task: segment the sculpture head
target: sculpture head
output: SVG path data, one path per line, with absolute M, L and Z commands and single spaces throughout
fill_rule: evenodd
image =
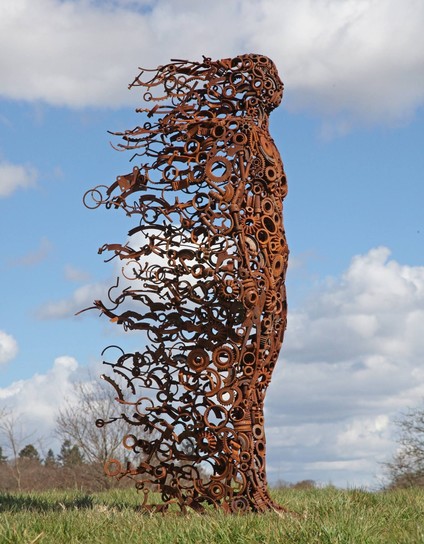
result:
M 213 62 L 210 64 L 218 66 L 218 74 L 225 78 L 227 87 L 230 86 L 230 92 L 234 91 L 239 99 L 250 100 L 255 97 L 268 113 L 278 106 L 281 102 L 283 94 L 283 84 L 280 78 L 276 67 L 273 61 L 264 55 L 252 54 L 244 54 L 236 57 Z M 211 78 L 211 84 L 220 79 L 220 76 Z M 229 91 L 224 90 L 224 99 L 225 93 Z

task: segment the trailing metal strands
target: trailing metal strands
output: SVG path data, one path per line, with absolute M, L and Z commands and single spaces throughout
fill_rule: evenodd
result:
M 281 159 L 268 130 L 268 115 L 281 102 L 283 87 L 273 62 L 263 55 L 242 55 L 237 58 L 214 61 L 205 57 L 201 63 L 178 59 L 153 71 L 143 70 L 130 86 L 142 88 L 144 101 L 152 106 L 138 110 L 144 115 L 144 124 L 122 133 L 119 149 L 133 150 L 140 163 L 129 174 L 120 176 L 110 187 L 99 186 L 87 192 L 83 200 L 87 207 L 121 208 L 128 216 L 136 215 L 140 223 L 130 230 L 128 244 L 105 244 L 98 252 L 110 251 L 124 262 L 123 274 L 131 284 L 119 291 L 118 283 L 109 290 L 109 302 L 95 301 L 95 307 L 127 330 L 143 330 L 147 338 L 146 347 L 136 353 L 126 353 L 115 346 L 105 349 L 105 363 L 111 367 L 111 376 L 103 376 L 116 389 L 118 402 L 133 407 L 133 417 L 121 416 L 134 425 L 134 433 L 123 437 L 123 447 L 139 455 L 139 462 L 125 465 L 111 458 L 105 469 L 110 476 L 130 476 L 145 494 L 144 508 L 149 509 L 147 496 L 151 488 L 160 490 L 164 509 L 173 502 L 202 511 L 206 502 L 231 512 L 279 510 L 268 495 L 266 477 L 263 402 L 281 346 L 286 325 L 285 275 L 288 253 L 282 218 L 282 203 L 288 189 Z M 98 426 L 109 423 L 99 419 Z

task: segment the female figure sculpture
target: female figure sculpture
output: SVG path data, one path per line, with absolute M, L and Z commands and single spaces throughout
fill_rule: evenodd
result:
M 126 329 L 146 331 L 146 348 L 134 353 L 119 352 L 110 376 L 103 377 L 115 387 L 119 404 L 130 406 L 134 414 L 121 416 L 134 426 L 134 433 L 124 436 L 123 445 L 140 456 L 140 463 L 124 466 L 112 459 L 105 469 L 111 476 L 129 475 L 146 494 L 152 486 L 160 491 L 165 506 L 172 502 L 201 511 L 205 502 L 233 512 L 278 509 L 268 495 L 265 467 L 265 447 L 263 403 L 283 339 L 286 322 L 285 276 L 288 253 L 282 218 L 282 203 L 287 191 L 283 165 L 268 129 L 268 115 L 281 102 L 283 87 L 273 62 L 265 56 L 251 54 L 215 61 L 205 57 L 202 62 L 176 60 L 151 72 L 143 70 L 130 86 L 145 88 L 144 99 L 154 106 L 138 110 L 148 116 L 143 125 L 122 133 L 122 149 L 133 149 L 145 161 L 128 175 L 120 176 L 103 194 L 100 186 L 85 194 L 89 208 L 105 203 L 108 208 L 122 208 L 128 216 L 140 216 L 140 224 L 129 231 L 130 240 L 126 245 L 107 244 L 98 251 L 111 251 L 125 263 L 123 273 L 131 283 L 115 297 L 110 290 L 111 306 L 95 300 L 96 308 Z M 98 419 L 99 426 L 109 423 Z

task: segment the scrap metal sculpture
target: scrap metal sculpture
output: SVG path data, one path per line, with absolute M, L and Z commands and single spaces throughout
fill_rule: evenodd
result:
M 286 324 L 285 276 L 288 253 L 282 218 L 282 203 L 287 191 L 283 165 L 268 128 L 269 113 L 280 104 L 283 88 L 274 63 L 265 56 L 251 54 L 215 61 L 204 57 L 202 62 L 175 60 L 155 70 L 143 70 L 129 87 L 142 87 L 144 100 L 154 106 L 137 110 L 146 116 L 144 124 L 119 134 L 122 138 L 121 149 L 132 150 L 145 161 L 129 174 L 120 176 L 110 187 L 98 186 L 85 194 L 85 204 L 91 208 L 104 204 L 108 208 L 121 208 L 127 215 L 140 218 L 139 225 L 130 230 L 128 244 L 105 244 L 98 252 L 110 251 L 124 262 L 123 275 L 129 283 L 119 290 L 117 283 L 109 292 L 110 304 L 95 300 L 95 307 L 126 330 L 146 331 L 146 347 L 132 354 L 113 346 L 104 351 L 119 350 L 113 362 L 105 361 L 112 369 L 112 376 L 103 376 L 116 389 L 118 402 L 132 408 L 133 416 L 120 416 L 134 426 L 134 433 L 123 437 L 123 446 L 139 455 L 140 462 L 124 465 L 112 458 L 105 468 L 111 476 L 129 475 L 145 493 L 145 508 L 149 489 L 159 489 L 165 508 L 172 502 L 201 511 L 207 503 L 235 512 L 280 509 L 268 495 L 265 467 L 264 399 L 279 353 Z M 98 419 L 97 426 L 109 423 Z

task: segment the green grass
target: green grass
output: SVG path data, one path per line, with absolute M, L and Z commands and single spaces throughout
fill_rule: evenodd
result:
M 299 513 L 299 517 L 291 515 L 280 516 L 276 514 L 232 516 L 213 511 L 204 515 L 192 513 L 185 515 L 175 513 L 144 515 L 136 511 L 142 497 L 131 490 L 116 490 L 103 493 L 88 494 L 72 492 L 18 493 L 8 494 L 0 492 L 0 543 L 74 544 L 78 543 L 103 544 L 193 544 L 205 543 L 210 544 L 290 543 L 297 544 L 329 543 L 334 544 L 397 544 L 424 543 L 424 489 L 371 493 L 359 490 L 339 490 L 332 488 L 303 490 L 286 489 L 272 493 L 275 499 L 289 509 Z

